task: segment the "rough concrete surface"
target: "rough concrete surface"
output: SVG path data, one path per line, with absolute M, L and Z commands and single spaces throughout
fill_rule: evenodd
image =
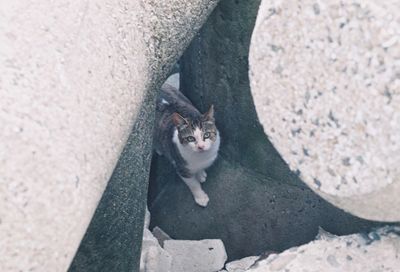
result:
M 171 272 L 172 256 L 168 253 L 162 248 L 163 245 L 153 232 L 149 230 L 151 216 L 146 206 L 146 208 L 144 227 L 142 241 L 142 245 L 140 261 L 140 272 Z
M 346 2 L 337 0 L 321 1 L 308 0 L 304 1 L 264 1 L 261 5 L 251 43 L 250 64 L 251 87 L 258 114 L 266 134 L 293 171 L 298 171 L 302 179 L 316 192 L 335 205 L 363 218 L 384 221 L 400 221 L 400 213 L 394 207 L 400 206 L 400 131 L 400 3 L 395 0 L 385 1 L 359 0 Z
M 171 239 L 171 237 L 160 228 L 159 227 L 155 227 L 152 231 L 152 233 L 156 238 L 161 246 L 163 246 L 165 241 Z
M 266 251 L 281 251 L 313 240 L 320 226 L 333 233 L 342 235 L 367 230 L 376 223 L 357 218 L 340 210 L 322 199 L 305 185 L 288 167 L 267 139 L 257 117 L 250 90 L 248 75 L 248 50 L 259 1 L 244 1 L 222 0 L 185 53 L 180 63 L 182 68 L 181 79 L 182 90 L 202 112 L 206 111 L 210 105 L 214 103 L 217 126 L 222 138 L 219 158 L 209 170 L 207 180 L 202 186 L 211 199 L 207 208 L 197 207 L 186 185 L 181 181 L 168 161 L 163 157 L 153 156 L 150 184 L 149 207 L 152 213 L 152 226 L 158 226 L 175 239 L 195 240 L 206 239 L 222 239 L 230 261 L 249 256 L 260 255 Z
M 399 271 L 400 265 L 399 250 L 400 252 L 400 228 L 396 227 L 385 227 L 369 233 L 349 235 L 347 236 L 333 236 L 313 241 L 305 245 L 289 249 L 279 254 L 275 254 L 269 255 L 267 259 L 256 262 L 247 272 L 270 272 L 274 271 L 291 272 L 305 271 L 312 272 L 337 272 L 341 271 L 362 272 L 373 272 L 382 271 L 395 272 Z
M 239 260 L 236 260 L 226 264 L 225 267 L 227 272 L 244 272 L 250 268 L 259 258 L 259 256 L 250 256 Z
M 154 97 L 154 92 L 214 6 L 217 0 L 191 1 L 142 1 L 102 0 L 94 2 L 84 1 L 2 1 L 0 6 L 0 122 L 2 127 L 0 131 L 0 242 L 0 271 L 65 271 L 69 264 L 87 227 L 115 166 L 145 97 Z M 102 221 L 103 226 L 96 225 L 100 234 L 92 239 L 93 250 L 101 250 L 96 244 L 105 232 L 103 223 L 112 224 L 116 215 L 119 219 L 117 229 L 123 228 L 125 223 L 133 222 L 130 239 L 119 237 L 107 241 L 114 245 L 121 244 L 121 249 L 132 251 L 131 260 L 127 261 L 132 272 L 138 269 L 138 263 L 143 219 L 147 172 L 128 180 L 130 172 L 125 174 L 123 181 L 112 182 L 110 192 L 117 194 L 103 197 L 103 208 L 120 196 L 138 199 L 130 203 L 135 207 L 118 211 L 122 204 L 116 204 L 114 211 L 98 212 L 97 216 L 114 215 Z M 118 263 L 125 252 L 109 261 Z M 148 167 L 150 156 L 139 166 Z M 140 159 L 131 154 L 133 162 Z M 149 136 L 145 143 L 152 142 Z M 124 171 L 123 163 L 119 171 Z M 150 107 L 148 116 L 152 115 Z
M 152 142 L 148 135 L 152 135 L 154 115 L 154 92 L 150 92 L 144 100 L 136 119 L 128 140 L 104 192 L 97 208 L 70 267 L 68 272 L 126 271 L 133 271 L 138 265 L 137 259 L 140 254 L 140 242 L 142 238 L 142 229 L 138 224 L 143 221 L 142 211 L 146 197 L 148 176 L 152 151 Z M 159 250 L 152 248 L 150 256 Z
M 169 236 L 158 227 L 154 228 L 152 232 L 149 229 L 150 213 L 146 212 L 143 236 L 143 242 L 140 263 L 140 272 L 215 272 L 219 270 L 223 267 L 227 257 L 223 242 L 221 240 L 213 239 L 197 241 L 177 240 L 172 240 Z M 155 234 L 161 235 L 161 239 Z M 120 270 L 112 270 L 115 271 L 122 271 Z
M 155 236 L 151 233 L 149 229 L 145 228 L 143 234 L 143 239 L 141 256 L 140 265 L 140 272 L 172 272 L 171 268 L 173 260 L 171 255 L 161 247 Z
M 164 248 L 172 257 L 171 272 L 215 272 L 220 270 L 224 265 L 227 259 L 227 255 L 222 241 L 217 239 L 207 239 L 205 240 L 196 241 L 174 240 L 168 240 L 164 242 Z

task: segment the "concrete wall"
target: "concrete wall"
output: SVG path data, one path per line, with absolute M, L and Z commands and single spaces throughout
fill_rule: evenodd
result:
M 159 1 L 140 1 L 102 0 L 93 2 L 85 1 L 3 1 L 0 5 L 0 143 L 0 207 L 0 271 L 65 271 L 73 257 L 120 155 L 145 96 L 158 87 L 168 71 L 212 9 L 217 1 L 171 1 L 167 3 Z M 144 196 L 129 216 L 137 217 L 136 236 L 141 234 Z M 142 191 L 137 193 L 140 197 L 146 188 L 145 183 L 140 186 Z
M 396 208 L 400 205 L 400 173 L 399 169 L 400 157 L 400 31 L 400 6 L 398 1 L 306 1 L 264 1 L 261 5 L 252 39 L 250 58 L 250 72 L 252 92 L 259 117 L 269 138 L 293 171 L 297 171 L 305 182 L 317 193 L 335 205 L 363 218 L 385 221 L 400 221 L 400 214 Z
M 318 272 L 322 271 L 327 272 L 347 271 L 352 272 L 375 271 L 386 271 L 395 272 L 399 270 L 400 262 L 398 255 L 400 248 L 400 227 L 385 227 L 374 230 L 368 233 L 356 234 L 345 236 L 336 236 L 322 231 L 315 240 L 307 244 L 287 250 L 279 254 L 272 254 L 267 257 L 261 257 L 251 268 L 245 271 L 252 272 L 268 272 L 279 271 L 292 272 L 303 271 Z
M 180 64 L 182 68 L 181 81 L 182 90 L 202 112 L 206 111 L 210 104 L 214 104 L 217 125 L 222 137 L 219 158 L 209 170 L 207 180 L 202 186 L 211 199 L 206 209 L 195 204 L 187 187 L 176 175 L 169 162 L 162 157 L 154 158 L 150 191 L 151 195 L 150 206 L 152 217 L 152 226 L 159 226 L 175 239 L 222 239 L 226 248 L 229 260 L 255 255 L 259 255 L 268 250 L 279 251 L 313 240 L 320 226 L 336 234 L 345 234 L 367 230 L 378 224 L 357 218 L 337 208 L 325 201 L 307 187 L 282 159 L 266 136 L 258 119 L 251 92 L 248 74 L 248 58 L 250 41 L 260 1 L 246 1 L 222 0 L 184 54 Z

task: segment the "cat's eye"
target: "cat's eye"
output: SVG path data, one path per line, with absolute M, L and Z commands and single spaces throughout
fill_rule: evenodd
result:
M 189 136 L 186 138 L 188 142 L 195 142 L 195 138 L 191 136 Z
M 210 133 L 208 132 L 207 131 L 204 135 L 204 139 L 210 138 Z

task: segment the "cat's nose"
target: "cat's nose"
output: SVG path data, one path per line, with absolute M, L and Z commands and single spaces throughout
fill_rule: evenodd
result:
M 198 145 L 198 149 L 200 150 L 204 150 L 204 147 L 206 146 L 202 145 Z

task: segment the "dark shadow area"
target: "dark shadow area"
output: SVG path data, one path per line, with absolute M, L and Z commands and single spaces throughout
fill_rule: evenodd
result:
M 152 216 L 152 227 L 159 226 L 175 239 L 200 239 L 215 238 L 223 240 L 230 260 L 253 255 L 259 255 L 268 250 L 281 251 L 313 240 L 320 226 L 332 233 L 340 235 L 366 231 L 381 224 L 357 218 L 335 207 L 322 199 L 307 187 L 288 167 L 268 140 L 258 120 L 250 91 L 248 75 L 248 50 L 260 0 L 249 1 L 222 0 L 185 53 L 181 60 L 181 89 L 202 112 L 206 111 L 211 103 L 215 105 L 217 125 L 223 138 L 219 158 L 208 171 L 208 178 L 203 187 L 210 197 L 209 207 L 203 208 L 196 205 L 186 185 L 179 179 L 171 165 L 162 157 L 154 157 L 151 170 L 149 198 L 149 206 Z
M 139 112 L 131 133 L 98 206 L 84 237 L 68 271 L 73 272 L 82 272 L 139 271 L 139 264 L 141 248 L 145 206 L 147 195 L 149 170 L 152 152 L 152 138 L 155 96 L 154 92 L 149 92 Z

